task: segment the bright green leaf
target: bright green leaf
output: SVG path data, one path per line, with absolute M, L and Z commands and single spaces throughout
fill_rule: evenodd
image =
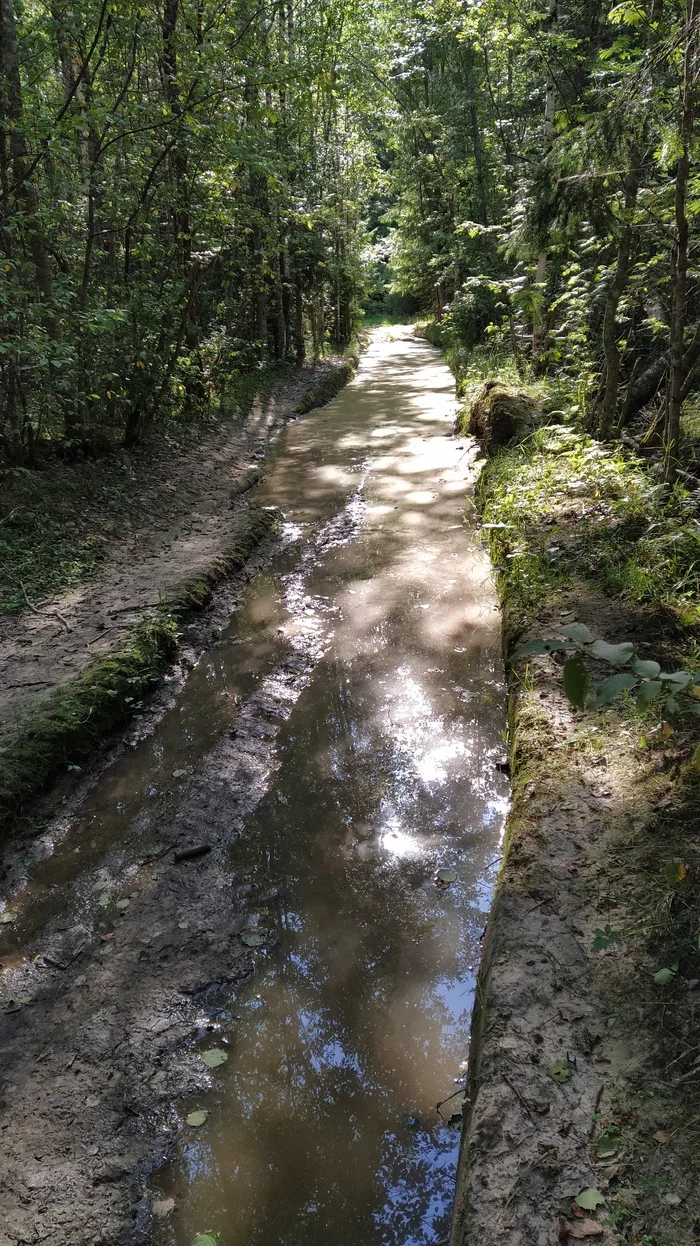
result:
M 563 1084 L 569 1081 L 573 1075 L 573 1070 L 566 1061 L 559 1059 L 552 1064 L 547 1071 L 549 1076 L 559 1084 Z
M 584 1210 L 593 1211 L 600 1205 L 605 1203 L 605 1198 L 597 1189 L 591 1188 L 586 1188 L 576 1197 L 575 1202 Z
M 225 1063 L 228 1059 L 228 1053 L 221 1049 L 214 1048 L 199 1053 L 201 1058 L 206 1065 L 211 1068 L 215 1068 Z

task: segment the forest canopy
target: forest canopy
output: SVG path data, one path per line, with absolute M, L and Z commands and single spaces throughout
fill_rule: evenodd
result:
M 6 462 L 31 465 L 48 445 L 63 452 L 100 452 L 120 441 L 134 445 L 153 421 L 225 401 L 230 380 L 244 371 L 344 347 L 351 340 L 361 307 L 398 306 L 435 317 L 443 343 L 457 355 L 484 340 L 502 339 L 522 370 L 571 377 L 587 427 L 607 440 L 642 418 L 650 440 L 665 431 L 667 477 L 681 471 L 680 412 L 696 383 L 700 352 L 700 306 L 694 224 L 700 207 L 696 118 L 700 51 L 700 1 L 488 0 L 412 3 L 408 0 L 163 0 L 162 6 L 127 0 L 1 0 L 0 165 L 2 212 L 0 283 L 0 436 Z

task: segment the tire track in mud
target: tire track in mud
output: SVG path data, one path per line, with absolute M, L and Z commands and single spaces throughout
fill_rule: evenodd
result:
M 47 1243 L 51 1246 L 106 1246 L 143 1240 L 151 1211 L 143 1189 L 148 1173 L 162 1164 L 181 1125 L 173 1102 L 207 1089 L 211 1076 L 195 1050 L 198 1038 L 226 1042 L 212 1017 L 224 989 L 250 976 L 254 958 L 239 939 L 256 905 L 255 887 L 232 872 L 226 851 L 240 837 L 245 821 L 267 791 L 274 770 L 278 735 L 329 645 L 340 609 L 306 591 L 306 577 L 328 550 L 354 540 L 363 524 L 365 466 L 359 485 L 343 509 L 320 527 L 288 525 L 281 548 L 300 545 L 298 567 L 282 577 L 287 618 L 281 633 L 282 656 L 240 705 L 232 726 L 197 768 L 173 817 L 167 806 L 138 813 L 124 843 L 119 842 L 71 888 L 72 911 L 60 911 L 27 950 L 26 960 L 10 954 L 3 975 L 0 1024 L 2 1059 L 0 1142 L 3 1154 L 0 1246 Z M 212 850 L 201 859 L 175 864 L 169 848 L 195 840 Z M 148 856 L 168 844 L 168 853 L 150 861 Z M 167 714 L 176 713 L 186 685 Z

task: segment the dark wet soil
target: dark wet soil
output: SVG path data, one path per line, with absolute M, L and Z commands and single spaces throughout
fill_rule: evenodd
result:
M 145 716 L 132 739 L 76 806 L 26 848 L 25 879 L 11 871 L 5 910 L 15 916 L 0 932 L 3 972 L 1 1144 L 5 1155 L 0 1245 L 153 1242 L 189 1246 L 197 1232 L 216 1230 L 223 1246 L 263 1243 L 421 1244 L 441 1241 L 448 1232 L 459 1136 L 450 1117 L 459 1115 L 476 965 L 505 814 L 507 781 L 498 769 L 505 716 L 498 619 L 486 556 L 461 518 L 473 463 L 470 443 L 452 437 L 454 386 L 436 350 L 407 336 L 374 338 L 358 377 L 333 403 L 286 428 L 275 447 L 269 472 L 253 501 L 282 508 L 287 521 L 283 539 L 220 595 L 204 621 L 211 642 L 182 683 L 174 679 L 162 713 Z M 202 855 L 176 862 L 173 850 L 201 846 Z M 201 1057 L 209 1050 L 226 1055 L 213 1069 Z M 202 1124 L 185 1123 L 194 1110 L 208 1114 Z

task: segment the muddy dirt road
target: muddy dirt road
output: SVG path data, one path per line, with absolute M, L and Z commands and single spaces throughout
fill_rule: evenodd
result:
M 198 1231 L 217 1230 L 222 1246 L 339 1242 L 339 1246 L 422 1246 L 446 1237 L 460 1136 L 449 1117 L 457 1115 L 479 947 L 505 816 L 508 783 L 498 769 L 505 715 L 497 610 L 486 555 L 462 520 L 474 449 L 452 435 L 454 383 L 438 353 L 406 332 L 375 335 L 356 379 L 332 403 L 285 428 L 253 504 L 280 507 L 286 519 L 283 537 L 217 597 L 193 640 L 193 666 L 56 823 L 11 864 L 2 903 L 15 919 L 3 925 L 0 1246 L 153 1243 L 188 1246 Z M 177 851 L 193 847 L 201 854 L 176 861 Z

